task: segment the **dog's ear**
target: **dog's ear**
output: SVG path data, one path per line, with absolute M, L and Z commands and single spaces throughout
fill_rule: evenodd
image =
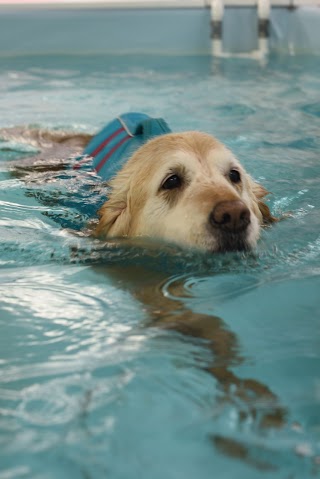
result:
M 263 198 L 269 194 L 269 192 L 261 185 L 257 183 L 252 180 L 251 183 L 251 188 L 255 197 L 257 205 L 259 209 L 262 216 L 263 224 L 267 225 L 279 221 L 277 218 L 272 215 L 269 208 L 266 203 L 262 201 Z
M 127 236 L 129 228 L 128 212 L 128 208 L 126 203 L 119 201 L 120 202 L 115 202 L 110 199 L 102 206 L 98 212 L 99 222 L 94 232 L 94 236 L 102 237 L 113 236 L 111 237 L 120 236 Z
M 124 178 L 117 179 L 111 182 L 111 193 L 109 198 L 100 209 L 98 212 L 99 222 L 94 232 L 94 235 L 100 237 L 108 237 L 125 236 L 129 235 L 131 218 L 130 209 L 129 186 L 127 181 L 118 181 Z

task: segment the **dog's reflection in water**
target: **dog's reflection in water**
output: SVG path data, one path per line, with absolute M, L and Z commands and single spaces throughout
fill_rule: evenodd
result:
M 168 278 L 165 274 L 152 272 L 142 267 L 118 267 L 94 266 L 95 270 L 101 274 L 106 274 L 113 279 L 120 288 L 128 291 L 139 300 L 147 311 L 147 326 L 162 328 L 180 333 L 182 338 L 189 337 L 202 340 L 201 343 L 212 352 L 212 360 L 205 370 L 216 379 L 221 394 L 216 400 L 232 404 L 237 408 L 240 423 L 250 419 L 255 428 L 261 431 L 273 428 L 279 428 L 285 424 L 286 410 L 280 405 L 276 394 L 266 385 L 255 379 L 239 377 L 231 370 L 243 361 L 237 337 L 227 326 L 222 319 L 216 316 L 197 313 L 187 308 L 182 298 L 190 296 L 184 286 L 185 280 L 178 280 L 168 283 Z M 273 464 L 251 455 L 249 446 L 242 442 L 226 436 L 214 435 L 209 438 L 219 451 L 232 457 L 243 461 L 260 470 L 267 470 L 275 468 Z

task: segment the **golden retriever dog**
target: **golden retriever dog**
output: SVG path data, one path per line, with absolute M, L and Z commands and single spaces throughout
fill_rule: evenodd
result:
M 110 191 L 107 200 L 98 212 L 99 222 L 91 233 L 97 237 L 104 239 L 112 237 L 149 237 L 211 252 L 242 251 L 254 248 L 259 238 L 262 226 L 276 221 L 263 199 L 269 193 L 251 178 L 230 150 L 211 135 L 195 131 L 163 134 L 151 139 L 138 148 L 129 158 L 109 183 Z M 28 142 L 41 149 L 41 153 L 33 158 L 33 164 L 49 164 L 54 159 L 63 159 L 81 153 L 82 149 L 93 139 L 92 135 L 20 128 L 2 130 L 0 134 L 1 138 Z
M 223 144 L 208 134 L 193 131 L 181 133 L 173 133 L 160 136 L 149 141 L 137 150 L 117 175 L 110 183 L 111 191 L 109 198 L 99 212 L 99 222 L 94 234 L 102 238 L 127 236 L 132 237 L 139 236 L 157 238 L 212 252 L 247 250 L 255 246 L 260 235 L 261 225 L 275 221 L 268 208 L 261 200 L 268 193 L 263 187 L 254 182 L 235 157 Z
M 92 234 L 102 239 L 120 237 L 145 237 L 154 238 L 210 252 L 242 251 L 254 248 L 259 238 L 262 226 L 276 221 L 263 199 L 268 193 L 264 188 L 253 180 L 229 149 L 211 135 L 195 131 L 163 134 L 151 139 L 137 149 L 109 183 L 110 191 L 107 201 L 98 212 L 99 222 Z M 92 135 L 17 128 L 2 130 L 0 136 L 5 139 L 23 141 L 30 143 L 41 150 L 40 154 L 34 157 L 33 164 L 49 162 L 53 159 L 64 158 L 79 154 L 92 139 Z

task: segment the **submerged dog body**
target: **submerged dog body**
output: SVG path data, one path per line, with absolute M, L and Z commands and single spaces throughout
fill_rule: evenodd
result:
M 137 150 L 111 182 L 111 192 L 108 200 L 99 211 L 99 223 L 94 233 L 99 237 L 144 236 L 162 239 L 213 252 L 251 249 L 255 246 L 260 234 L 260 225 L 274 220 L 265 204 L 260 201 L 268 193 L 265 189 L 253 181 L 231 152 L 223 145 L 210 135 L 198 132 L 168 133 L 151 140 Z

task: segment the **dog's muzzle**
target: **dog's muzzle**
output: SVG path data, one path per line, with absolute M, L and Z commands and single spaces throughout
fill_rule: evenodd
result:
M 240 200 L 233 200 L 231 201 L 223 201 L 217 204 L 211 212 L 209 216 L 209 223 L 212 231 L 218 239 L 218 251 L 240 251 L 249 249 L 249 246 L 247 242 L 247 229 L 251 222 L 250 215 L 250 211 L 244 203 Z

